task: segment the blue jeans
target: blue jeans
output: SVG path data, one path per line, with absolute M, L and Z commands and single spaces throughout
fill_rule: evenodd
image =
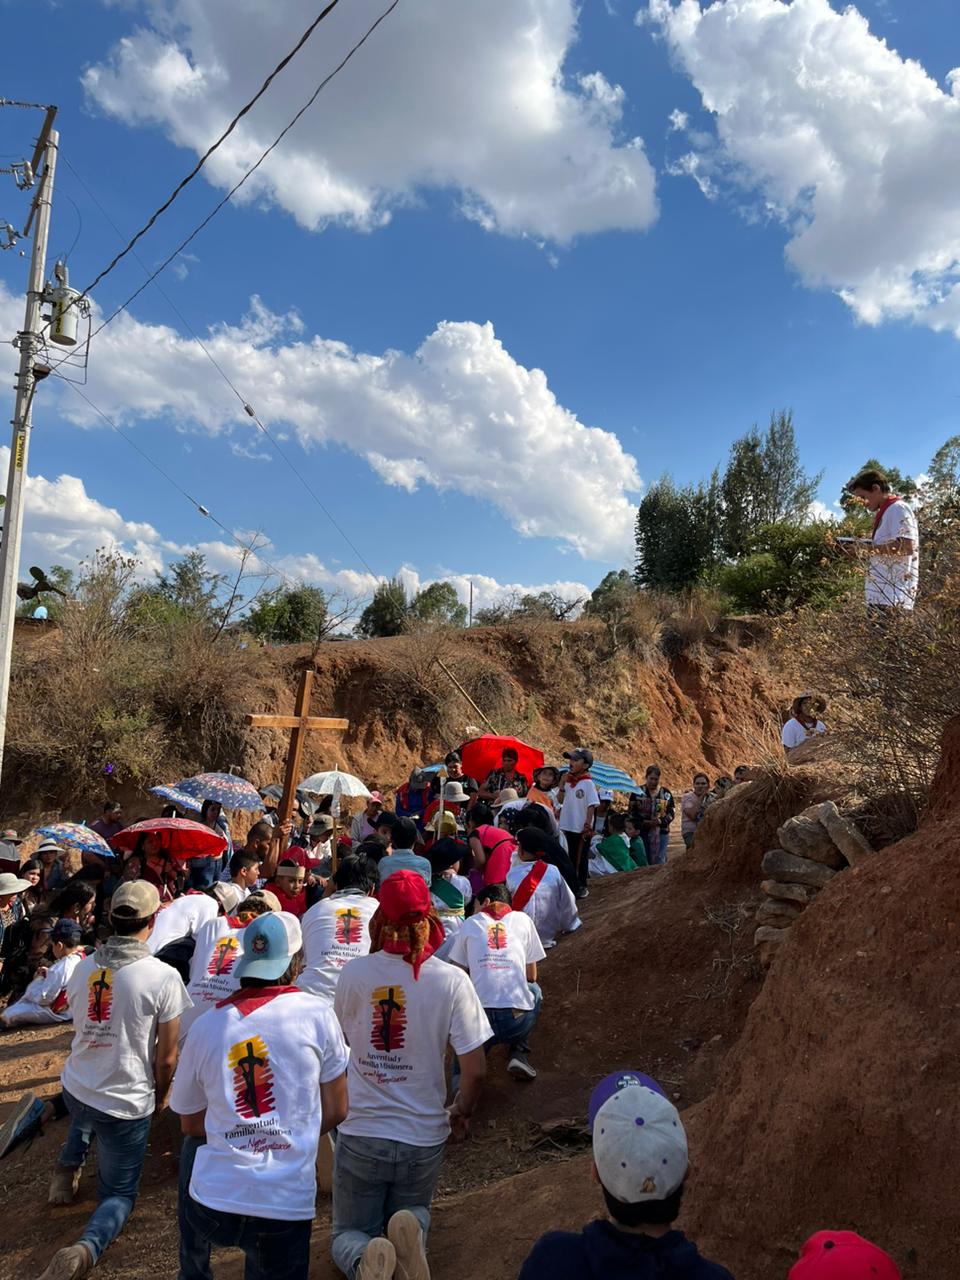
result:
M 529 1048 L 527 1041 L 537 1021 L 542 1003 L 542 990 L 537 983 L 529 982 L 528 986 L 534 998 L 534 1008 L 528 1011 L 521 1011 L 501 1008 L 484 1010 L 494 1032 L 494 1037 L 486 1042 L 485 1047 L 487 1051 L 497 1044 L 503 1043 L 512 1048 L 518 1048 L 525 1051 Z
M 528 986 L 534 997 L 534 1008 L 528 1011 L 520 1011 L 507 1008 L 486 1008 L 485 1012 L 494 1033 L 493 1037 L 485 1042 L 484 1048 L 487 1053 L 496 1045 L 501 1043 L 524 1052 L 529 1052 L 528 1038 L 532 1032 L 538 1018 L 542 1003 L 542 990 L 537 982 L 529 982 Z M 453 1094 L 458 1091 L 460 1075 L 459 1060 L 454 1054 L 451 1085 Z
M 332 1258 L 338 1268 L 352 1280 L 358 1261 L 370 1240 L 383 1234 L 391 1216 L 400 1209 L 410 1210 L 419 1222 L 425 1240 L 430 1226 L 430 1206 L 442 1164 L 446 1143 L 430 1147 L 419 1147 L 392 1140 L 347 1135 L 340 1131 L 337 1140 L 334 1169 L 332 1216 Z
M 95 1262 L 120 1233 L 135 1204 L 147 1148 L 152 1115 L 129 1120 L 115 1117 L 83 1104 L 64 1089 L 64 1100 L 71 1117 L 71 1128 L 58 1160 L 59 1165 L 73 1169 L 82 1166 L 92 1139 L 97 1139 L 97 1206 L 78 1239 L 90 1248 Z
M 180 1207 L 180 1223 L 181 1235 L 179 1280 L 211 1280 L 210 1253 L 213 1245 L 241 1249 L 245 1255 L 244 1280 L 308 1280 L 312 1219 L 286 1221 L 236 1214 L 204 1206 L 188 1195 Z
M 649 866 L 666 864 L 668 856 L 669 830 L 655 829 L 644 832 L 644 840 Z

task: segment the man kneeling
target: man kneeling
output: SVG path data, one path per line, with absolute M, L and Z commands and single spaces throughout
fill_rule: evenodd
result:
M 617 1072 L 605 1078 L 591 1094 L 589 1113 L 593 1150 L 593 1177 L 600 1185 L 608 1216 L 590 1223 L 581 1233 L 548 1232 L 534 1246 L 521 1268 L 520 1280 L 583 1280 L 587 1277 L 635 1277 L 639 1280 L 733 1280 L 728 1270 L 701 1257 L 694 1244 L 672 1226 L 679 1215 L 688 1165 L 687 1140 L 677 1111 L 654 1080 L 637 1072 Z
M 211 1280 L 210 1245 L 241 1248 L 247 1256 L 247 1275 L 263 1280 L 306 1280 L 309 1267 L 309 1241 L 317 1191 L 315 1169 L 319 1137 L 344 1120 L 347 1110 L 345 1044 L 329 1004 L 290 985 L 299 973 L 302 938 L 299 922 L 289 913 L 269 912 L 253 920 L 245 929 L 243 953 L 236 966 L 240 987 L 194 1023 L 187 1036 L 174 1082 L 170 1108 L 179 1114 L 184 1135 L 180 1189 L 180 1280 Z

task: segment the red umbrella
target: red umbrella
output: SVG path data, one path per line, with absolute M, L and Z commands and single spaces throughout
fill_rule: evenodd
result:
M 463 744 L 459 747 L 464 775 L 475 778 L 482 785 L 489 773 L 501 767 L 503 749 L 512 748 L 518 755 L 518 770 L 532 782 L 534 771 L 544 765 L 544 753 L 514 737 L 491 735 L 480 736 Z
M 114 849 L 125 852 L 133 851 L 141 835 L 150 834 L 157 839 L 162 850 L 173 858 L 182 859 L 222 855 L 227 846 L 226 838 L 203 824 L 188 819 L 166 818 L 153 818 L 136 823 L 118 832 L 109 842 Z

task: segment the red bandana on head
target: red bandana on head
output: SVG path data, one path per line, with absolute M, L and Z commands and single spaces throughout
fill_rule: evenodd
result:
M 413 968 L 414 978 L 418 980 L 421 964 L 443 944 L 445 937 L 443 926 L 431 905 L 429 888 L 422 876 L 413 871 L 401 870 L 384 879 L 379 889 L 379 908 L 370 922 L 371 952 L 382 950 L 389 953 L 402 955 Z

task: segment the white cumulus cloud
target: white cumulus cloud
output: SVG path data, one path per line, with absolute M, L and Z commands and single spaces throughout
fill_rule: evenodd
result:
M 706 6 L 695 0 L 650 0 L 637 19 L 651 23 L 697 88 L 717 130 L 712 143 L 692 135 L 693 149 L 672 167 L 693 177 L 709 197 L 720 187 L 752 190 L 759 199 L 761 215 L 781 220 L 789 236 L 787 258 L 807 285 L 833 289 L 863 322 L 873 324 L 900 317 L 960 333 L 960 167 L 951 159 L 960 152 L 960 70 L 951 72 L 942 88 L 917 61 L 904 58 L 871 31 L 867 20 L 852 4 L 839 11 L 824 0 L 719 0 Z
M 586 425 L 557 401 L 542 370 L 523 367 L 506 350 L 489 323 L 442 322 L 412 354 L 391 350 L 377 355 L 353 350 L 342 342 L 305 334 L 297 316 L 276 316 L 254 298 L 248 315 L 235 325 L 220 324 L 203 337 L 206 347 L 272 430 L 292 433 L 305 452 L 331 442 L 360 454 L 384 483 L 413 492 L 421 485 L 463 493 L 495 508 L 522 536 L 550 538 L 590 559 L 620 561 L 632 542 L 633 495 L 641 485 L 636 462 L 613 433 Z M 167 326 L 141 323 L 125 312 L 98 337 L 87 390 L 92 400 L 111 417 L 121 422 L 170 417 L 188 429 L 233 433 L 233 442 L 253 456 L 271 449 L 193 339 Z M 64 414 L 82 426 L 97 426 L 101 420 L 66 388 L 54 390 L 52 380 L 46 384 Z M 0 316 L 4 315 L 4 290 L 0 283 Z
M 564 63 L 578 33 L 576 0 L 514 0 L 491 7 L 471 0 L 420 0 L 398 6 L 243 189 L 243 198 L 276 202 L 310 230 L 334 220 L 365 231 L 377 227 L 424 188 L 451 189 L 459 194 L 462 211 L 490 229 L 567 243 L 573 236 L 611 229 L 644 229 L 657 218 L 655 176 L 639 138 L 622 136 L 623 90 L 598 72 L 565 78 Z M 102 110 L 132 125 L 160 126 L 175 143 L 202 153 L 306 26 L 307 10 L 299 0 L 133 0 L 130 8 L 141 9 L 143 22 L 83 74 L 88 95 Z M 232 186 L 384 7 L 383 0 L 353 0 L 333 12 L 203 171 L 219 187 Z

